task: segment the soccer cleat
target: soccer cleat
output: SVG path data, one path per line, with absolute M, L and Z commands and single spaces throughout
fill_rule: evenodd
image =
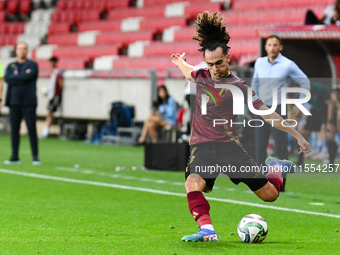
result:
M 41 165 L 41 161 L 39 160 L 33 160 L 32 163 L 32 165 Z
M 41 162 L 37 156 L 34 156 L 33 158 L 32 165 L 41 165 Z
M 21 164 L 20 160 L 17 158 L 10 157 L 12 158 L 9 159 L 4 161 L 4 164 L 8 165 L 13 164 Z
M 182 239 L 180 240 L 187 242 L 197 242 L 214 241 L 220 241 L 216 232 L 208 229 L 201 229 L 198 233 L 187 236 L 182 237 Z
M 281 167 L 281 172 L 284 173 L 295 173 L 297 167 L 295 163 L 291 161 L 285 159 L 283 160 L 278 159 L 274 157 L 268 157 L 265 161 L 266 166 L 270 169 L 272 167 L 276 165 L 282 166 Z

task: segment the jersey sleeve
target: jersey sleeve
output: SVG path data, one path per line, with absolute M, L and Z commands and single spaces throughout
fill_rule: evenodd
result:
M 206 78 L 210 77 L 208 76 L 206 71 L 209 71 L 205 68 L 200 68 L 196 69 L 195 68 L 192 72 L 191 70 L 191 81 L 196 83 L 197 79 L 200 78 Z
M 189 79 L 193 82 L 197 81 L 196 80 L 196 77 L 198 70 L 194 69 L 195 70 L 191 71 L 191 79 Z

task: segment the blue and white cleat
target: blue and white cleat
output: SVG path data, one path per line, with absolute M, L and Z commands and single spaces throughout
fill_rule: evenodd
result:
M 276 165 L 282 166 L 281 167 L 281 172 L 284 173 L 295 173 L 297 167 L 295 163 L 291 161 L 284 159 L 286 160 L 281 160 L 274 157 L 268 157 L 265 161 L 265 163 L 268 168 L 269 169 Z
M 187 242 L 197 242 L 214 241 L 220 241 L 216 232 L 208 229 L 201 229 L 198 233 L 187 236 L 182 237 L 182 239 L 180 240 Z

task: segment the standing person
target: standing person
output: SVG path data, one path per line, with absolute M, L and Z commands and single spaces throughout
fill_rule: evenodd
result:
M 29 135 L 33 159 L 32 164 L 37 165 L 41 164 L 38 155 L 38 145 L 36 125 L 36 110 L 37 104 L 36 85 L 38 74 L 38 67 L 37 63 L 31 60 L 27 59 L 28 47 L 25 42 L 17 42 L 16 49 L 17 61 L 8 65 L 5 76 L 5 80 L 8 84 L 8 88 L 6 98 L 6 106 L 8 106 L 10 110 L 11 138 L 12 152 L 11 158 L 3 163 L 8 164 L 16 164 L 20 163 L 18 152 L 19 151 L 20 135 L 20 126 L 22 119 L 25 119 Z
M 281 54 L 283 47 L 281 40 L 278 36 L 272 35 L 267 38 L 265 48 L 267 56 L 259 58 L 255 62 L 253 79 L 252 82 L 252 87 L 255 92 L 262 100 L 265 105 L 269 108 L 271 107 L 273 98 L 273 88 L 277 88 L 277 101 L 278 105 L 276 109 L 277 113 L 281 114 L 281 88 L 289 87 L 290 83 L 290 78 L 297 82 L 301 87 L 310 90 L 310 82 L 307 77 L 295 63 Z M 263 127 L 255 129 L 255 160 L 258 165 L 264 165 L 267 154 L 267 148 L 270 135 L 272 133 L 275 143 L 275 154 L 280 159 L 288 159 L 288 141 L 287 134 L 278 129 L 272 128 L 269 124 L 265 124 Z M 284 179 L 283 192 L 285 188 L 286 172 L 284 175 Z M 299 95 L 303 98 L 303 94 Z
M 49 102 L 48 105 L 48 110 L 45 122 L 45 126 L 40 137 L 41 138 L 47 138 L 49 134 L 50 128 L 52 124 L 53 120 L 53 113 L 56 112 L 61 103 L 62 99 L 63 81 L 62 70 L 60 70 L 57 66 L 58 58 L 54 57 L 53 57 L 49 59 L 51 65 L 52 71 L 52 73 L 50 77 L 50 84 L 48 88 L 46 96 L 47 96 Z
M 245 183 L 261 200 L 271 202 L 276 200 L 283 184 L 282 173 L 283 167 L 294 167 L 294 163 L 269 157 L 266 161 L 267 165 L 270 169 L 268 175 L 264 175 L 254 161 L 244 149 L 238 139 L 235 125 L 229 124 L 237 118 L 233 113 L 233 96 L 230 90 L 219 89 L 214 85 L 227 84 L 241 90 L 247 103 L 247 91 L 248 87 L 243 80 L 229 72 L 229 65 L 230 57 L 228 44 L 230 37 L 223 19 L 219 17 L 219 12 L 213 13 L 207 11 L 198 15 L 195 22 L 196 34 L 193 39 L 199 41 L 201 51 L 209 69 L 196 70 L 186 62 L 185 53 L 181 54 L 177 53 L 171 55 L 172 61 L 182 72 L 187 79 L 197 82 L 197 92 L 194 110 L 190 143 L 191 147 L 191 153 L 185 175 L 186 179 L 185 184 L 190 212 L 200 227 L 200 231 L 196 234 L 182 237 L 182 241 L 218 241 L 218 237 L 213 227 L 209 213 L 210 205 L 201 192 L 212 192 L 215 180 L 219 174 L 218 171 L 207 173 L 198 170 L 215 166 L 236 168 L 236 172 L 228 171 L 223 171 L 234 184 Z M 276 128 L 289 133 L 296 138 L 300 147 L 300 153 L 310 153 L 310 146 L 302 135 L 288 125 L 276 112 L 261 117 L 266 121 L 271 123 L 270 119 L 280 119 L 273 124 Z M 252 91 L 252 103 L 255 109 L 262 110 L 268 110 L 259 97 Z M 215 119 L 231 120 L 223 125 L 213 125 Z M 206 115 L 201 113 L 201 102 L 206 101 Z M 218 95 L 221 100 L 210 100 L 206 95 Z M 247 166 L 258 170 L 246 172 L 240 171 Z
M 1 115 L 2 102 L 2 98 L 3 86 L 3 82 L 4 72 L 1 61 L 0 62 L 0 113 Z

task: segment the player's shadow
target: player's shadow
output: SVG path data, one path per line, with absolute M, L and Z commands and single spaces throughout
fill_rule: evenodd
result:
M 288 241 L 284 240 L 286 241 L 268 241 L 264 240 L 263 243 L 258 243 L 248 244 L 251 245 L 271 245 L 284 244 L 282 245 L 290 244 L 294 244 L 297 242 Z M 225 241 L 228 243 L 239 244 L 243 244 L 243 242 L 237 241 Z

